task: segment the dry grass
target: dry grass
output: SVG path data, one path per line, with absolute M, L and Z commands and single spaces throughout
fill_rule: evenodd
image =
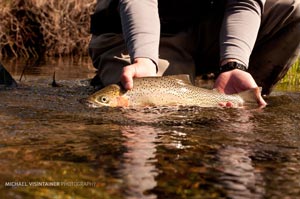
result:
M 31 57 L 35 57 L 43 55 L 51 56 L 74 55 L 87 55 L 87 48 L 90 37 L 89 31 L 90 19 L 90 14 L 92 14 L 96 0 L 10 0 L 0 0 L 0 18 L 1 22 L 0 27 L 0 56 L 8 56 L 23 57 L 27 58 Z

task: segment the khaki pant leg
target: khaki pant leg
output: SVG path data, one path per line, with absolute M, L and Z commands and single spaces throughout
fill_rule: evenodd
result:
M 89 53 L 93 62 L 94 67 L 98 69 L 98 75 L 97 73 L 98 82 L 95 84 L 100 84 L 101 87 L 111 84 L 119 82 L 123 67 L 130 64 L 130 58 L 127 51 L 122 35 L 118 34 L 108 33 L 97 36 L 93 35 L 89 47 Z M 187 42 L 189 37 L 189 33 L 179 33 L 179 34 L 171 36 L 161 38 L 160 47 L 160 52 L 158 64 L 158 76 L 166 75 L 185 74 L 190 75 L 192 80 L 195 75 L 195 65 L 189 50 L 191 48 L 189 42 Z
M 195 46 L 190 39 L 192 34 L 191 30 L 186 32 L 182 32 L 172 36 L 162 36 L 160 40 L 159 57 L 160 57 L 158 65 L 158 75 L 162 76 L 167 75 L 188 74 L 191 78 L 192 81 L 195 77 L 195 64 L 194 60 L 192 56 L 193 49 Z
M 97 74 L 91 83 L 94 86 L 98 86 L 102 87 L 106 86 L 110 84 L 117 83 L 120 81 L 120 77 L 122 70 L 122 68 L 130 63 L 130 61 L 125 45 L 123 38 L 121 34 L 108 33 L 106 34 L 102 34 L 98 36 L 94 35 L 92 37 L 89 46 L 89 53 L 95 68 L 98 69 Z
M 262 22 L 257 41 L 252 54 L 250 58 L 249 71 L 257 82 L 257 84 L 263 88 L 263 94 L 269 94 L 276 83 L 283 78 L 286 73 L 299 56 L 300 50 L 300 0 L 267 0 L 264 13 L 262 17 Z

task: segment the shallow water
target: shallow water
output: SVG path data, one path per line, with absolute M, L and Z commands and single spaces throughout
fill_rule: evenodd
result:
M 110 108 L 92 109 L 83 105 L 78 101 L 93 92 L 87 79 L 91 78 L 94 73 L 89 60 L 48 60 L 41 65 L 32 65 L 26 69 L 18 88 L 0 88 L 0 198 L 144 198 L 148 199 L 159 198 L 300 198 L 300 89 L 289 91 L 283 89 L 275 91 L 266 101 L 270 104 L 262 110 L 252 109 L 205 108 L 193 107 L 129 109 L 116 109 Z M 21 63 L 6 62 L 4 64 L 17 80 L 22 73 Z M 56 74 L 56 81 L 62 87 L 51 87 L 52 77 L 54 70 Z

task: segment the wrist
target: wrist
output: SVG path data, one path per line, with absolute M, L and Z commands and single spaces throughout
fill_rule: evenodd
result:
M 222 61 L 220 65 L 220 70 L 219 72 L 221 73 L 234 70 L 235 69 L 237 69 L 247 72 L 247 68 L 245 64 L 242 62 L 236 59 L 226 59 Z
M 246 64 L 238 59 L 232 58 L 225 58 L 227 59 L 222 59 L 224 60 L 220 61 L 220 66 L 221 66 L 228 63 L 229 62 L 235 62 L 246 65 Z
M 148 68 L 155 69 L 156 74 L 158 70 L 157 64 L 152 60 L 153 59 L 142 57 L 137 57 L 139 58 L 134 58 L 134 63 L 142 64 L 143 65 L 147 67 Z

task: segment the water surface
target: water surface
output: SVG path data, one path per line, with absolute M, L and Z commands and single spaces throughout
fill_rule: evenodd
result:
M 94 91 L 89 85 L 89 80 L 95 72 L 88 59 L 65 60 L 61 59 L 30 65 L 25 71 L 21 62 L 8 61 L 4 64 L 17 80 L 22 76 L 18 89 L 0 87 L 0 198 L 144 198 L 148 199 L 163 198 L 299 198 L 300 194 L 300 90 L 294 87 L 292 91 L 284 88 L 279 89 L 265 100 L 270 104 L 262 110 L 254 109 L 205 108 L 193 107 L 161 107 L 138 109 L 103 108 L 97 109 L 89 108 L 78 101 Z M 54 70 L 56 74 L 56 80 L 60 87 L 51 87 Z

